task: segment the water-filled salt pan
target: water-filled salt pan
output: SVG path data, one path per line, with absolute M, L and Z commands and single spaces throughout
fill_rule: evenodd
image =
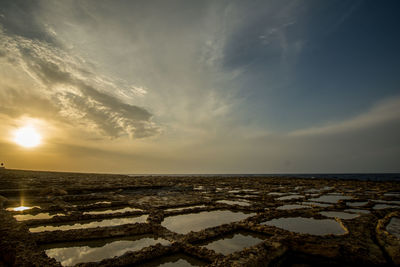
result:
M 198 231 L 206 228 L 218 226 L 224 224 L 242 220 L 255 215 L 255 213 L 251 213 L 247 214 L 240 212 L 235 212 L 223 210 L 224 211 L 208 211 L 197 213 L 186 214 L 166 217 L 162 223 L 162 225 L 170 230 L 181 234 L 185 234 L 191 231 Z
M 295 217 L 290 218 L 283 218 L 273 219 L 268 221 L 261 224 L 266 225 L 274 226 L 290 231 L 304 234 L 319 235 L 326 235 L 331 234 L 338 235 L 345 234 L 346 231 L 339 223 L 332 219 L 325 219 L 319 220 L 311 218 Z
M 116 226 L 125 224 L 142 223 L 146 222 L 148 215 L 141 215 L 143 216 L 135 217 L 119 218 L 107 219 L 99 221 L 95 221 L 83 223 L 76 223 L 72 225 L 68 225 L 64 224 L 55 226 L 56 225 L 47 225 L 43 226 L 33 227 L 28 230 L 31 232 L 36 232 L 51 231 L 62 230 L 81 229 L 90 228 L 103 227 Z

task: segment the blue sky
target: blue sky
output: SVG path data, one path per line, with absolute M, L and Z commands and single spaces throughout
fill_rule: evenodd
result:
M 69 1 L 56 2 L 44 0 L 26 1 L 5 0 L 0 3 L 0 117 L 3 122 L 0 138 L 3 154 L 0 159 L 17 168 L 140 173 L 258 173 L 293 172 L 399 172 L 400 137 L 400 36 L 399 1 L 347 1 L 293 1 L 286 0 L 254 1 Z M 12 131 L 27 124 L 32 124 L 42 133 L 43 145 L 27 151 L 12 142 Z

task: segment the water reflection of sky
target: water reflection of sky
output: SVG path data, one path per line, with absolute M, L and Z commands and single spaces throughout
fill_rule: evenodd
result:
M 400 218 L 396 217 L 392 217 L 387 226 L 387 231 L 391 234 L 397 237 L 398 238 L 400 238 Z
M 86 223 L 77 223 L 70 225 L 62 224 L 64 225 L 47 225 L 43 226 L 33 227 L 28 230 L 31 232 L 39 232 L 48 231 L 63 230 L 80 229 L 87 228 L 104 227 L 121 225 L 126 224 L 138 223 L 142 223 L 146 222 L 148 215 L 141 215 L 143 216 L 135 217 L 117 218 L 101 220 L 102 221 L 94 221 Z
M 247 206 L 248 206 L 252 205 L 248 202 L 244 201 L 239 201 L 223 200 L 219 200 L 215 202 L 225 204 L 232 205 Z
M 332 219 L 325 219 L 319 220 L 311 218 L 294 217 L 292 218 L 281 218 L 275 219 L 262 223 L 262 224 L 266 225 L 273 226 L 284 229 L 290 231 L 299 233 L 317 235 L 322 235 L 333 234 L 338 235 L 346 233 L 346 231 L 339 223 Z
M 205 247 L 209 249 L 213 250 L 218 253 L 221 253 L 225 255 L 250 247 L 259 243 L 263 241 L 262 239 L 248 235 L 238 234 L 234 234 L 236 235 L 214 241 L 204 246 Z
M 156 239 L 147 237 L 136 240 L 125 240 L 115 241 L 104 245 L 100 247 L 80 246 L 72 247 L 54 248 L 45 250 L 46 254 L 50 257 L 54 258 L 58 261 L 64 266 L 69 266 L 84 262 L 97 262 L 107 258 L 111 258 L 116 256 L 120 256 L 129 251 L 136 251 L 146 247 L 160 243 L 163 245 L 167 245 L 171 242 L 160 238 Z
M 339 195 L 324 195 L 318 198 L 308 199 L 311 201 L 319 202 L 332 203 L 336 203 L 340 200 L 346 200 L 351 199 L 353 198 L 349 196 Z
M 126 208 L 116 209 L 107 209 L 95 210 L 91 211 L 83 212 L 83 214 L 92 214 L 90 215 L 105 214 L 122 213 L 126 212 L 141 211 L 143 211 L 140 209 L 128 207 L 124 207 Z
M 191 231 L 198 231 L 206 228 L 218 226 L 224 224 L 242 220 L 248 217 L 256 215 L 253 213 L 247 214 L 240 212 L 234 212 L 225 210 L 225 211 L 209 211 L 204 212 L 188 214 L 166 217 L 162 223 L 162 225 L 170 230 L 181 234 L 185 234 Z
M 15 215 L 14 218 L 18 221 L 32 220 L 43 219 L 50 219 L 55 216 L 62 216 L 66 214 L 55 214 L 43 213 L 39 213 L 34 215 L 28 214 Z

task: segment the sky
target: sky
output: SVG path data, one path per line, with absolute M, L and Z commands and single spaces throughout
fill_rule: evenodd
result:
M 99 0 L 65 1 L 35 0 L 1 0 L 0 5 L 0 159 L 9 168 L 88 172 L 129 173 L 333 173 L 360 172 L 400 172 L 400 2 L 396 0 L 376 1 L 370 0 L 338 1 L 301 0 L 229 1 L 162 0 L 158 1 Z M 33 147 L 20 146 L 15 140 L 18 129 L 30 127 L 41 136 L 40 145 Z

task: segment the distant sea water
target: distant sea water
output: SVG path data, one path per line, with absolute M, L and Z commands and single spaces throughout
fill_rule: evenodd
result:
M 350 180 L 378 181 L 400 181 L 400 173 L 333 173 L 323 173 L 319 174 L 315 173 L 309 174 L 295 174 L 291 173 L 289 174 L 128 174 L 133 177 L 144 176 L 151 176 L 184 177 L 246 177 L 266 177 L 264 178 L 273 177 L 284 177 L 297 178 L 320 179 L 327 179 Z

